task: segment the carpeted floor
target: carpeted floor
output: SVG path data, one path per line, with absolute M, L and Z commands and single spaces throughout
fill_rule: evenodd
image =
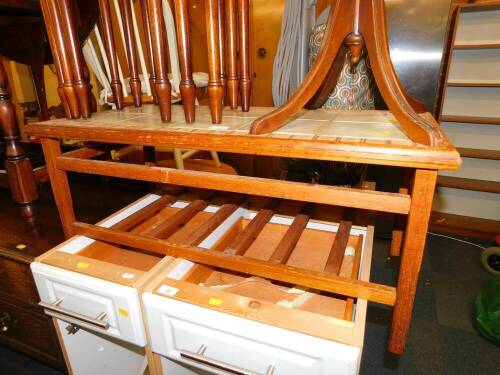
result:
M 473 301 L 481 285 L 492 277 L 482 267 L 479 262 L 481 250 L 471 245 L 441 237 L 429 235 L 426 252 L 417 295 L 411 331 L 405 354 L 400 358 L 389 355 L 385 349 L 392 309 L 370 303 L 368 310 L 364 351 L 361 369 L 361 374 L 398 374 L 411 375 L 415 374 L 486 375 L 500 375 L 500 347 L 480 337 L 475 331 L 472 324 L 473 310 Z M 0 374 L 21 374 L 56 375 L 58 372 L 28 357 L 0 345 Z M 387 257 L 389 244 L 388 240 L 376 239 L 374 246 L 374 256 L 372 264 L 372 281 L 395 285 L 399 259 Z
M 411 330 L 405 353 L 402 357 L 397 358 L 388 354 L 385 348 L 392 309 L 371 303 L 368 309 L 364 351 L 361 369 L 361 374 L 391 374 L 418 375 L 423 374 L 476 375 L 500 375 L 500 347 L 484 339 L 477 334 L 473 326 L 473 302 L 481 285 L 492 277 L 480 264 L 481 249 L 464 243 L 429 234 L 427 242 L 426 252 L 417 293 Z M 371 281 L 395 284 L 397 276 L 399 258 L 387 258 L 389 241 L 383 240 L 375 240 Z

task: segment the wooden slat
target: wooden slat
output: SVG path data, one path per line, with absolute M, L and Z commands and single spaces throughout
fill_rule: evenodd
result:
M 462 157 L 476 158 L 481 159 L 485 159 L 500 160 L 500 150 L 486 150 L 482 149 L 462 148 L 457 148 L 457 149 Z
M 352 223 L 348 221 L 341 221 L 337 232 L 335 238 L 334 242 L 324 269 L 324 273 L 331 273 L 337 275 L 339 274 L 344 256 L 345 250 L 349 239 Z
M 174 169 L 140 165 L 133 165 L 106 161 L 75 159 L 61 156 L 57 158 L 57 168 L 64 170 L 85 173 L 171 184 L 192 187 L 202 187 L 208 189 L 226 191 L 284 199 L 296 200 L 315 203 L 319 203 L 403 214 L 408 214 L 411 199 L 408 195 L 393 193 L 370 191 L 360 189 L 329 186 L 242 176 L 228 175 L 215 173 Z
M 266 261 L 221 253 L 194 247 L 172 244 L 165 240 L 142 236 L 79 222 L 74 222 L 73 227 L 75 233 L 95 239 L 135 248 L 154 254 L 168 255 L 185 259 L 194 262 L 271 279 L 329 292 L 336 293 L 352 297 L 365 299 L 370 301 L 388 305 L 395 305 L 395 288 L 388 286 L 322 273 L 280 264 L 272 264 Z
M 292 223 L 285 234 L 282 239 L 277 246 L 269 260 L 270 262 L 275 263 L 281 263 L 286 264 L 298 241 L 309 220 L 309 216 L 304 214 L 298 214 L 294 219 Z
M 160 198 L 146 206 L 134 213 L 112 226 L 113 229 L 127 231 L 138 225 L 145 220 L 158 212 L 171 202 L 178 198 L 175 196 L 169 195 L 165 195 Z
M 451 122 L 457 122 L 475 124 L 499 125 L 500 125 L 500 118 L 496 117 L 469 116 L 459 116 L 445 115 L 441 115 L 440 121 Z
M 198 213 L 207 207 L 209 203 L 205 200 L 197 199 L 188 204 L 189 205 L 177 212 L 171 217 L 167 220 L 162 221 L 153 226 L 143 233 L 143 235 L 160 238 L 167 238 L 175 232 L 182 226 L 184 225 Z
M 267 224 L 274 214 L 274 211 L 270 209 L 262 209 L 258 213 L 237 237 L 233 240 L 225 251 L 226 253 L 230 254 L 239 255 L 243 255 L 255 240 L 266 224 Z
M 359 235 L 358 243 L 355 249 L 355 253 L 353 262 L 353 266 L 351 274 L 351 279 L 358 279 L 358 275 L 360 267 L 363 241 L 363 235 Z M 346 305 L 344 313 L 344 320 L 352 320 L 353 307 L 354 303 L 354 298 L 347 298 Z
M 204 239 L 220 225 L 233 213 L 234 213 L 239 206 L 232 204 L 224 204 L 203 224 L 197 228 L 190 234 L 189 239 L 185 244 L 192 246 L 196 246 L 201 243 Z
M 453 44 L 453 49 L 457 50 L 458 49 L 500 49 L 500 44 L 498 43 L 480 43 L 472 44 L 466 43 L 462 44 L 458 43 L 454 45 Z
M 459 177 L 447 176 L 438 176 L 437 183 L 438 187 L 445 187 L 459 189 L 475 191 L 487 192 L 492 193 L 500 193 L 500 182 L 496 181 L 490 181 L 484 180 L 463 178 Z
M 62 154 L 63 156 L 68 157 L 86 159 L 90 159 L 105 154 L 106 152 L 101 150 L 87 147 L 83 147 L 77 149 L 66 152 Z
M 445 84 L 449 87 L 474 87 L 491 88 L 495 88 L 500 87 L 500 82 L 468 82 L 462 81 L 464 82 L 456 81 L 450 81 Z

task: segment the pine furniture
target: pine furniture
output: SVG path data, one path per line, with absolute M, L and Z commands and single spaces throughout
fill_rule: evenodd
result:
M 332 8 L 325 42 L 303 84 L 284 106 L 277 108 L 247 108 L 245 102 L 249 86 L 246 82 L 246 26 L 244 14 L 248 1 L 239 0 L 241 78 L 240 89 L 243 111 L 221 108 L 220 50 L 217 38 L 218 13 L 213 0 L 206 1 L 210 70 L 210 106 L 197 109 L 196 122 L 188 123 L 183 109 L 161 98 L 169 96 L 169 84 L 166 75 L 159 0 L 150 0 L 148 4 L 159 107 L 151 105 L 98 114 L 78 119 L 75 110 L 85 104 L 85 95 L 76 95 L 81 87 L 62 76 L 63 89 L 68 105 L 67 118 L 30 125 L 27 129 L 28 134 L 41 137 L 53 189 L 66 236 L 77 234 L 112 243 L 185 259 L 208 266 L 213 266 L 269 279 L 393 306 L 394 310 L 388 348 L 393 353 L 402 354 L 407 339 L 418 278 L 423 257 L 427 230 L 438 170 L 459 168 L 461 162 L 459 155 L 431 114 L 426 111 L 422 104 L 409 97 L 394 73 L 389 54 L 385 23 L 384 3 L 380 0 L 339 1 Z M 154 182 L 320 204 L 332 205 L 390 213 L 405 217 L 391 248 L 394 254 L 402 253 L 398 283 L 395 288 L 365 281 L 354 280 L 323 271 L 318 272 L 244 257 L 245 247 L 251 243 L 269 217 L 269 213 L 260 218 L 253 231 L 242 238 L 235 255 L 222 254 L 192 246 L 181 245 L 115 229 L 76 222 L 66 173 L 70 171 L 136 179 Z M 397 193 L 326 186 L 240 176 L 93 160 L 101 152 L 91 147 L 62 154 L 59 141 L 64 138 L 128 145 L 153 146 L 371 164 L 404 167 L 408 172 L 407 184 Z M 338 50 L 345 51 L 345 45 L 354 66 L 362 49 L 367 48 L 371 60 L 376 82 L 388 107 L 389 111 L 346 111 L 306 110 L 302 108 L 308 101 L 314 108 L 322 91 L 330 92 L 328 85 L 336 81 L 333 67 Z M 101 0 L 101 15 L 108 51 L 112 51 L 112 30 L 107 19 L 107 1 Z M 69 43 L 57 22 L 51 22 L 59 16 L 49 15 L 47 22 L 54 25 L 55 47 Z M 61 55 L 60 73 L 78 66 L 67 56 Z M 119 80 L 112 84 L 119 93 Z M 44 0 L 49 3 L 59 2 L 55 0 Z

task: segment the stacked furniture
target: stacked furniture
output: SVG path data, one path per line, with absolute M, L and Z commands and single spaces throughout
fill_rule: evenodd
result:
M 454 26 L 446 75 L 445 86 L 440 115 L 441 124 L 458 148 L 464 163 L 463 168 L 458 172 L 443 171 L 438 178 L 438 193 L 434 208 L 436 212 L 433 224 L 439 225 L 449 230 L 493 239 L 500 231 L 500 222 L 498 214 L 500 210 L 500 22 L 500 2 L 480 4 L 466 4 L 458 7 Z
M 54 194 L 66 236 L 79 235 L 71 243 L 106 242 L 115 261 L 127 264 L 137 256 L 174 257 L 183 259 L 175 264 L 189 264 L 194 278 L 179 276 L 175 265 L 149 286 L 150 296 L 144 299 L 148 320 L 151 315 L 150 349 L 163 357 L 199 366 L 221 374 L 221 361 L 234 373 L 325 373 L 334 370 L 354 374 L 358 369 L 366 300 L 394 307 L 388 350 L 402 355 L 408 334 L 438 170 L 459 168 L 460 157 L 438 124 L 421 103 L 409 97 L 396 76 L 390 60 L 385 23 L 384 1 L 340 1 L 331 9 L 323 45 L 308 76 L 289 101 L 279 108 L 249 108 L 250 90 L 248 48 L 248 1 L 239 0 L 231 12 L 238 14 L 239 59 L 230 53 L 227 61 L 240 66 L 240 77 L 225 77 L 221 1 L 206 0 L 207 40 L 209 47 L 209 106 L 194 108 L 189 54 L 181 54 L 181 93 L 183 105 L 171 105 L 167 75 L 160 0 L 146 1 L 151 28 L 157 105 L 120 106 L 120 79 L 110 83 L 119 110 L 91 114 L 86 79 L 71 80 L 79 75 L 79 50 L 72 48 L 64 57 L 63 46 L 72 44 L 71 14 L 65 0 L 46 0 L 42 2 L 53 47 L 60 53 L 61 97 L 66 100 L 67 118 L 27 125 L 28 134 L 40 137 Z M 112 144 L 117 148 L 131 145 L 188 149 L 404 167 L 409 177 L 399 192 L 375 191 L 163 167 L 150 162 L 145 165 L 95 159 L 103 151 L 91 146 L 63 153 L 59 142 L 65 138 Z M 225 192 L 257 196 L 262 206 L 253 212 L 224 204 L 207 212 L 189 229 L 188 224 L 214 203 L 206 195 L 189 203 L 170 220 L 152 217 L 153 229 L 142 228 L 132 212 L 122 217 L 128 226 L 111 220 L 95 225 L 76 222 L 67 172 L 94 174 L 207 190 L 216 196 Z M 312 204 L 389 213 L 403 218 L 392 250 L 402 255 L 396 288 L 368 281 L 370 229 L 351 228 L 350 222 L 316 224 L 309 213 Z M 382 111 L 346 111 L 317 109 L 338 79 L 338 63 L 347 55 L 354 69 L 365 47 L 370 58 L 376 83 L 389 109 Z M 85 320 L 112 336 L 111 319 L 120 308 L 107 312 L 89 309 L 86 303 L 68 301 L 52 292 L 42 293 L 43 307 L 53 313 L 73 314 L 73 324 L 89 328 Z M 167 320 L 179 322 L 178 309 L 181 305 L 193 313 L 219 317 L 221 336 L 226 336 L 234 315 L 239 315 L 238 325 L 246 327 L 245 340 L 228 339 L 209 345 L 199 336 L 218 327 L 200 327 L 202 317 L 185 323 L 199 329 L 178 331 L 179 325 L 157 323 Z M 326 311 L 320 306 L 313 317 L 292 304 L 288 313 L 261 296 L 270 288 L 281 295 L 276 286 L 289 290 L 304 289 L 328 298 Z M 105 279 L 135 277 L 136 272 L 117 273 L 114 266 L 79 258 L 81 247 L 51 256 L 51 265 L 78 272 L 95 272 L 92 276 Z M 110 69 L 115 55 L 108 1 L 101 0 L 100 10 Z M 253 357 L 266 351 L 267 369 L 248 362 L 238 362 L 242 342 L 248 343 Z M 299 211 L 282 218 L 275 212 L 277 201 L 285 199 L 298 203 Z M 235 290 L 212 297 L 218 279 L 233 279 Z M 316 356 L 302 347 L 291 347 L 286 336 L 323 348 Z M 186 28 L 178 31 L 179 49 L 188 48 L 189 35 Z M 152 359 L 149 370 L 169 369 L 169 361 Z M 191 290 L 195 301 L 183 293 L 163 293 L 160 287 Z M 241 275 L 253 281 L 241 299 Z M 258 342 L 251 329 L 262 329 L 268 342 Z M 172 237 L 179 227 L 199 233 Z M 176 10 L 178 25 L 185 25 L 186 14 Z M 216 232 L 221 243 L 203 243 Z M 280 343 L 269 333 L 285 330 Z M 173 301 L 153 303 L 159 293 Z M 178 0 L 173 4 L 186 11 L 186 1 Z M 185 341 L 167 342 L 172 337 L 191 337 Z M 107 251 L 98 248 L 96 257 L 106 256 Z M 236 222 L 226 223 L 234 209 Z M 228 38 L 229 45 L 236 47 L 234 38 Z M 242 110 L 238 110 L 238 85 Z M 253 321 L 264 314 L 263 323 Z M 290 322 L 279 320 L 289 314 Z M 360 263 L 353 259 L 363 253 Z M 318 323 L 308 326 L 309 318 Z M 351 256 L 352 266 L 344 262 Z M 83 314 L 70 308 L 87 310 Z M 173 373 L 185 373 L 179 367 Z

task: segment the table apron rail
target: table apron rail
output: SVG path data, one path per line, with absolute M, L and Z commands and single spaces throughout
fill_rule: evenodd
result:
M 114 177 L 185 186 L 195 188 L 201 188 L 277 198 L 295 200 L 314 203 L 334 205 L 399 214 L 409 214 L 411 197 L 407 194 L 372 191 L 355 188 L 349 188 L 253 177 L 229 175 L 217 173 L 194 171 L 143 165 L 127 164 L 123 163 L 70 157 L 63 155 L 56 157 L 56 167 L 61 170 Z

